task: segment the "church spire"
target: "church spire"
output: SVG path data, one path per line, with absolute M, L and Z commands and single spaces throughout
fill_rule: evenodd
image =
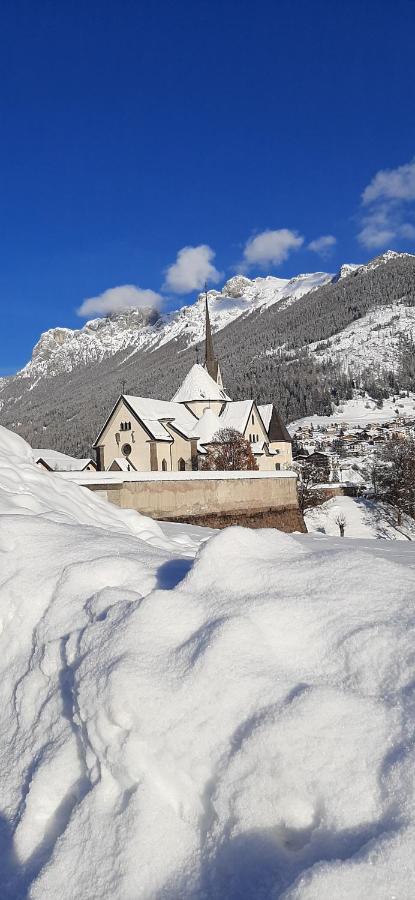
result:
M 223 387 L 222 378 L 219 364 L 215 356 L 214 350 L 212 333 L 209 313 L 208 298 L 207 285 L 205 285 L 205 357 L 204 366 L 211 377 L 221 388 Z

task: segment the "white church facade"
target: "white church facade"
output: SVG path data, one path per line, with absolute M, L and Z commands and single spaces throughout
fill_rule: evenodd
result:
M 206 301 L 206 341 L 204 365 L 195 363 L 170 402 L 129 395 L 121 395 L 111 412 L 94 445 L 98 470 L 123 471 L 177 471 L 196 470 L 202 467 L 202 461 L 219 430 L 226 428 L 236 429 L 249 441 L 259 470 L 267 471 L 289 469 L 292 463 L 292 448 L 290 436 L 273 404 L 257 405 L 253 399 L 232 401 L 224 390 L 220 368 L 214 354 L 208 307 Z

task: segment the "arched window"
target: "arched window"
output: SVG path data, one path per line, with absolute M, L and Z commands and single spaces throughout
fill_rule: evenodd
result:
M 162 466 L 162 471 L 167 471 L 167 463 L 165 459 L 163 459 L 162 461 L 161 468 Z
M 275 470 L 278 471 L 282 468 L 281 467 L 280 463 L 275 463 Z
M 251 418 L 252 425 L 256 424 L 255 423 L 255 420 L 253 412 Z
M 185 462 L 183 458 L 180 458 L 178 462 L 178 470 L 181 471 L 185 471 Z

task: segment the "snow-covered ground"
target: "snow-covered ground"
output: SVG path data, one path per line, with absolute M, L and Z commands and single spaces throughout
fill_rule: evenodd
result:
M 367 396 L 357 396 L 352 399 L 343 401 L 337 406 L 333 406 L 332 416 L 313 415 L 304 417 L 291 423 L 288 428 L 292 436 L 298 428 L 304 425 L 312 425 L 314 429 L 320 425 L 325 426 L 335 423 L 345 423 L 355 426 L 363 427 L 373 423 L 382 423 L 394 421 L 397 416 L 411 419 L 415 419 L 415 395 L 412 391 L 408 397 L 387 397 L 380 408 L 374 400 Z
M 364 541 L 234 528 L 215 533 L 184 526 L 160 525 L 131 512 L 117 510 L 83 489 L 35 467 L 23 441 L 0 428 L 0 859 L 1 900 L 142 900 L 248 900 L 358 900 L 415 897 L 413 850 L 415 836 L 414 657 L 415 556 L 412 542 Z
M 305 520 L 308 532 L 335 536 L 339 536 L 339 528 L 336 519 L 342 513 L 345 519 L 345 535 L 350 538 L 362 538 L 396 540 L 415 540 L 415 521 L 404 514 L 401 524 L 397 523 L 396 513 L 388 504 L 361 498 L 355 498 L 344 496 L 337 496 L 314 508 L 306 510 Z

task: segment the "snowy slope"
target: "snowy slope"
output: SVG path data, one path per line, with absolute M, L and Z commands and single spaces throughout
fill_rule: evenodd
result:
M 413 673 L 415 557 L 411 542 L 357 541 L 231 528 L 213 536 L 192 560 L 198 538 L 196 530 L 155 524 L 134 513 L 118 511 L 83 490 L 33 466 L 27 444 L 0 429 L 0 771 L 2 787 L 0 821 L 0 895 L 3 900 L 154 900 L 247 900 L 330 900 L 412 898 L 415 894 L 413 855 L 415 821 Z
M 301 418 L 289 424 L 288 429 L 293 436 L 300 426 L 311 425 L 315 428 L 319 426 L 325 426 L 335 423 L 342 423 L 357 427 L 361 427 L 375 423 L 379 424 L 393 421 L 398 415 L 406 419 L 413 420 L 415 416 L 415 396 L 414 392 L 408 392 L 409 396 L 385 398 L 380 409 L 374 400 L 368 396 L 357 396 L 352 399 L 343 401 L 338 405 L 333 405 L 333 411 L 331 416 L 312 415 Z
M 341 496 L 335 497 L 316 507 L 306 511 L 305 520 L 307 528 L 310 533 L 316 533 L 339 537 L 339 529 L 335 519 L 341 512 L 345 518 L 345 535 L 349 538 L 360 538 L 396 540 L 404 541 L 415 540 L 415 521 L 407 516 L 402 515 L 402 523 L 398 526 L 396 514 L 388 504 L 365 499 Z
M 343 330 L 323 343 L 310 344 L 309 349 L 320 361 L 330 359 L 340 363 L 345 372 L 358 373 L 375 367 L 396 372 L 400 362 L 399 343 L 403 337 L 415 340 L 415 307 L 398 304 L 374 308 L 365 316 L 353 322 Z

